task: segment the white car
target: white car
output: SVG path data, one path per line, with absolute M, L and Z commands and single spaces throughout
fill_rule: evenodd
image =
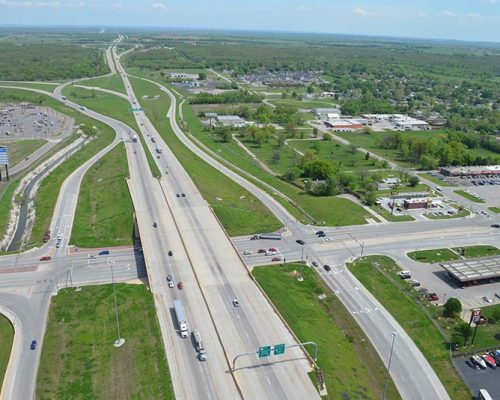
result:
M 235 307 L 239 307 L 239 302 L 236 298 L 232 300 L 232 302 L 234 306 Z
M 276 252 L 272 251 L 268 251 L 264 254 L 267 256 L 273 256 L 277 254 Z
M 483 295 L 482 300 L 488 303 L 492 303 L 493 301 L 490 297 L 486 296 L 484 296 Z
M 246 250 L 242 253 L 245 255 L 249 255 L 252 254 L 252 251 L 248 250 Z
M 174 283 L 172 281 L 168 281 L 168 286 L 169 288 L 173 288 L 174 287 Z

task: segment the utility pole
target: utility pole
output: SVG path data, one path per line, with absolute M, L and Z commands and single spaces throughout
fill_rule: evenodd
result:
M 389 374 L 392 358 L 395 341 L 396 336 L 398 335 L 396 331 L 392 331 L 390 335 L 392 336 L 392 341 L 388 365 L 386 373 L 384 389 L 383 396 L 382 400 L 386 400 L 386 395 L 388 384 L 389 378 Z
M 108 262 L 110 266 L 111 272 L 112 281 L 114 298 L 115 315 L 116 319 L 117 329 L 117 339 L 114 343 L 114 347 L 117 348 L 121 347 L 125 342 L 125 339 L 121 337 L 120 332 L 119 319 L 118 315 L 118 311 L 116 297 L 116 291 L 114 279 L 113 267 L 114 261 L 109 259 L 108 258 Z

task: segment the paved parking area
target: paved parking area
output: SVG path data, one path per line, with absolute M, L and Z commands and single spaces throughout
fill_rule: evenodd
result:
M 500 396 L 500 368 L 495 369 L 489 368 L 485 370 L 477 369 L 471 367 L 466 364 L 467 358 L 454 358 L 453 363 L 466 384 L 471 390 L 474 396 L 476 396 L 480 389 L 486 389 L 492 395 L 494 399 L 500 398 L 494 396 Z
M 15 104 L 4 104 L 0 104 L 0 139 L 8 139 L 47 138 L 53 137 L 62 134 L 65 126 L 70 119 L 64 115 L 48 107 L 40 107 L 25 103 Z

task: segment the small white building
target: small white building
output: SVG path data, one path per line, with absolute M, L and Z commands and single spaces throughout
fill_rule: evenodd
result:
M 217 122 L 225 126 L 227 126 L 242 127 L 247 125 L 246 121 L 240 117 L 236 115 L 226 115 L 222 116 L 222 115 L 216 117 Z
M 328 114 L 338 114 L 340 117 L 341 112 L 339 109 L 335 108 L 315 108 L 312 110 L 315 115 L 317 119 L 323 120 L 327 120 L 328 118 Z

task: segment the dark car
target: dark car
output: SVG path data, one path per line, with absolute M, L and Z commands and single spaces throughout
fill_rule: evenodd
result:
M 266 253 L 266 250 L 264 249 L 259 249 L 257 253 L 259 254 Z
M 169 250 L 168 253 L 169 256 L 172 256 L 173 254 L 172 250 Z
M 313 261 L 312 264 L 314 267 L 318 267 L 318 263 L 315 261 Z
M 319 233 L 318 236 L 319 237 L 321 238 L 326 237 L 326 234 L 324 233 Z
M 47 261 L 51 260 L 51 256 L 44 256 L 40 258 L 40 261 Z
M 180 282 L 182 281 L 178 282 L 177 286 L 179 290 L 182 290 L 184 287 L 182 282 Z
M 181 197 L 186 197 L 185 193 L 183 193 L 182 192 Z
M 297 242 L 295 243 L 301 244 L 299 245 L 304 245 L 305 243 L 303 240 L 299 239 L 295 241 Z
M 281 257 L 274 257 L 270 260 L 274 262 L 281 261 Z
M 439 299 L 439 298 L 436 293 L 430 293 L 428 296 L 428 300 L 431 301 L 438 301 Z
M 36 340 L 32 340 L 30 347 L 31 350 L 35 350 L 37 347 L 37 342 Z
M 500 228 L 500 224 L 492 224 L 491 227 L 494 228 Z
M 331 269 L 331 267 L 330 266 L 325 264 L 323 267 L 326 271 L 330 271 Z
M 176 197 L 180 197 L 180 194 L 178 193 L 177 192 Z
M 157 228 L 158 224 L 157 226 L 157 222 L 154 222 L 153 225 L 154 228 Z
M 172 276 L 171 275 L 167 275 L 166 279 L 167 279 L 168 282 L 172 281 Z
M 324 234 L 324 231 L 320 230 L 321 231 L 318 231 L 314 234 L 319 235 Z
M 102 250 L 97 254 L 100 255 L 109 255 L 110 253 L 110 251 L 108 250 Z

